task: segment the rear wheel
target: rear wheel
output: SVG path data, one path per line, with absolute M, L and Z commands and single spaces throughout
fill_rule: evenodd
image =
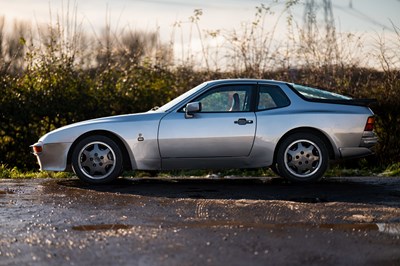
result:
M 117 144 L 111 139 L 105 136 L 99 135 L 93 135 L 95 136 L 90 136 L 80 141 L 72 152 L 72 164 L 75 174 L 82 180 L 89 183 L 98 184 L 107 183 L 114 180 L 122 173 L 123 167 L 123 158 L 121 150 Z
M 294 182 L 312 182 L 317 181 L 322 178 L 328 167 L 329 156 L 327 148 L 323 140 L 321 140 L 318 136 L 308 133 L 295 133 L 295 134 L 288 136 L 281 144 L 278 149 L 277 156 L 277 168 L 280 175 Z

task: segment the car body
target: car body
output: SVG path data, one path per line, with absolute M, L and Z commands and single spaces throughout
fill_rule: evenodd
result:
M 377 140 L 373 128 L 373 113 L 367 105 L 367 101 L 357 100 L 326 91 L 280 81 L 247 79 L 227 79 L 204 82 L 163 106 L 147 112 L 94 119 L 73 124 L 55 130 L 43 136 L 31 147 L 38 160 L 41 170 L 60 171 L 74 171 L 81 180 L 92 183 L 106 183 L 115 179 L 125 170 L 213 169 L 270 167 L 281 176 L 297 182 L 309 182 L 319 180 L 327 169 L 329 160 L 366 156 L 372 153 L 372 149 Z

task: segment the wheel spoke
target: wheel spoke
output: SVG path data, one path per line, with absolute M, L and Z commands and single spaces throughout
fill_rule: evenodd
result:
M 97 143 L 93 145 L 93 150 L 90 152 L 93 154 L 99 154 L 101 151 L 98 144 Z
M 102 148 L 104 149 L 99 149 L 98 152 L 97 151 L 99 157 L 104 156 L 102 157 L 107 157 L 108 154 L 112 152 L 111 151 L 109 148 L 105 147 Z
M 86 150 L 85 149 L 82 153 L 84 156 L 85 154 L 86 159 L 90 159 L 88 158 L 92 157 L 90 151 Z
M 96 172 L 96 167 L 89 167 L 89 174 L 92 176 L 94 176 Z
M 103 165 L 105 169 L 107 166 L 111 166 L 115 163 L 114 162 L 113 160 L 105 159 L 103 161 Z
M 106 175 L 107 173 L 107 171 L 105 167 L 103 166 L 101 167 L 99 167 L 97 172 L 101 173 L 102 175 Z
M 92 165 L 91 161 L 88 159 L 84 160 L 86 161 L 81 162 L 81 165 L 84 167 L 89 167 L 89 169 Z

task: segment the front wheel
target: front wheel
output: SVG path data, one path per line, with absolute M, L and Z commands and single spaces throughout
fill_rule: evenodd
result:
M 317 181 L 322 178 L 328 167 L 329 156 L 327 148 L 323 140 L 321 140 L 318 136 L 308 133 L 295 133 L 295 134 L 288 136 L 279 146 L 277 154 L 277 167 L 281 176 L 295 182 L 312 182 Z
M 105 136 L 99 135 L 90 136 L 80 141 L 76 146 L 72 154 L 72 164 L 75 174 L 83 181 L 88 183 L 97 184 L 107 183 L 114 180 L 122 173 L 123 167 L 123 161 L 121 149 L 119 147 L 113 140 Z

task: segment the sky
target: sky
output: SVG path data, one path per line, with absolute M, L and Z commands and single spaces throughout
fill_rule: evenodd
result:
M 52 15 L 65 13 L 68 8 L 71 12 L 76 7 L 78 21 L 86 31 L 97 33 L 103 29 L 108 19 L 113 29 L 128 27 L 133 30 L 152 31 L 159 28 L 160 36 L 166 41 L 171 37 L 171 33 L 177 22 L 181 23 L 183 31 L 188 31 L 189 17 L 193 15 L 194 9 L 202 9 L 203 14 L 198 22 L 202 29 L 211 30 L 229 30 L 241 28 L 242 23 L 251 22 L 256 11 L 255 7 L 264 4 L 272 7 L 276 14 L 270 18 L 272 25 L 284 7 L 285 0 L 199 0 L 68 0 L 0 0 L 0 17 L 4 16 L 6 20 L 6 25 L 11 25 L 15 19 L 25 21 L 33 25 L 49 22 Z M 400 0 L 332 0 L 332 10 L 336 28 L 341 32 L 350 32 L 373 36 L 384 32 L 393 33 L 393 24 L 400 28 Z M 306 0 L 301 0 L 293 11 L 294 18 L 301 24 Z M 277 33 L 285 31 L 285 18 L 281 17 L 277 27 Z M 323 20 L 322 0 L 314 0 L 320 7 L 319 19 Z
M 67 6 L 77 6 L 77 13 L 83 22 L 96 28 L 100 28 L 104 25 L 107 13 L 111 16 L 112 20 L 121 26 L 129 26 L 135 28 L 151 29 L 157 26 L 170 27 L 177 21 L 187 21 L 192 14 L 194 9 L 203 9 L 202 25 L 206 28 L 221 28 L 228 29 L 241 23 L 252 19 L 255 12 L 255 7 L 262 3 L 268 6 L 272 5 L 276 11 L 284 7 L 284 0 L 280 0 L 276 4 L 274 0 L 261 1 L 253 0 L 163 0 L 56 0 L 0 0 L 0 16 L 4 16 L 10 21 L 17 19 L 35 22 L 45 22 L 49 20 L 49 9 L 52 13 L 61 12 Z M 333 9 L 335 22 L 345 31 L 378 31 L 384 28 L 391 28 L 391 19 L 396 25 L 400 25 L 400 0 L 332 0 Z M 300 4 L 295 13 L 296 17 L 301 21 L 305 5 Z M 313 0 L 320 4 L 323 0 Z M 302 4 L 306 0 L 301 0 Z

